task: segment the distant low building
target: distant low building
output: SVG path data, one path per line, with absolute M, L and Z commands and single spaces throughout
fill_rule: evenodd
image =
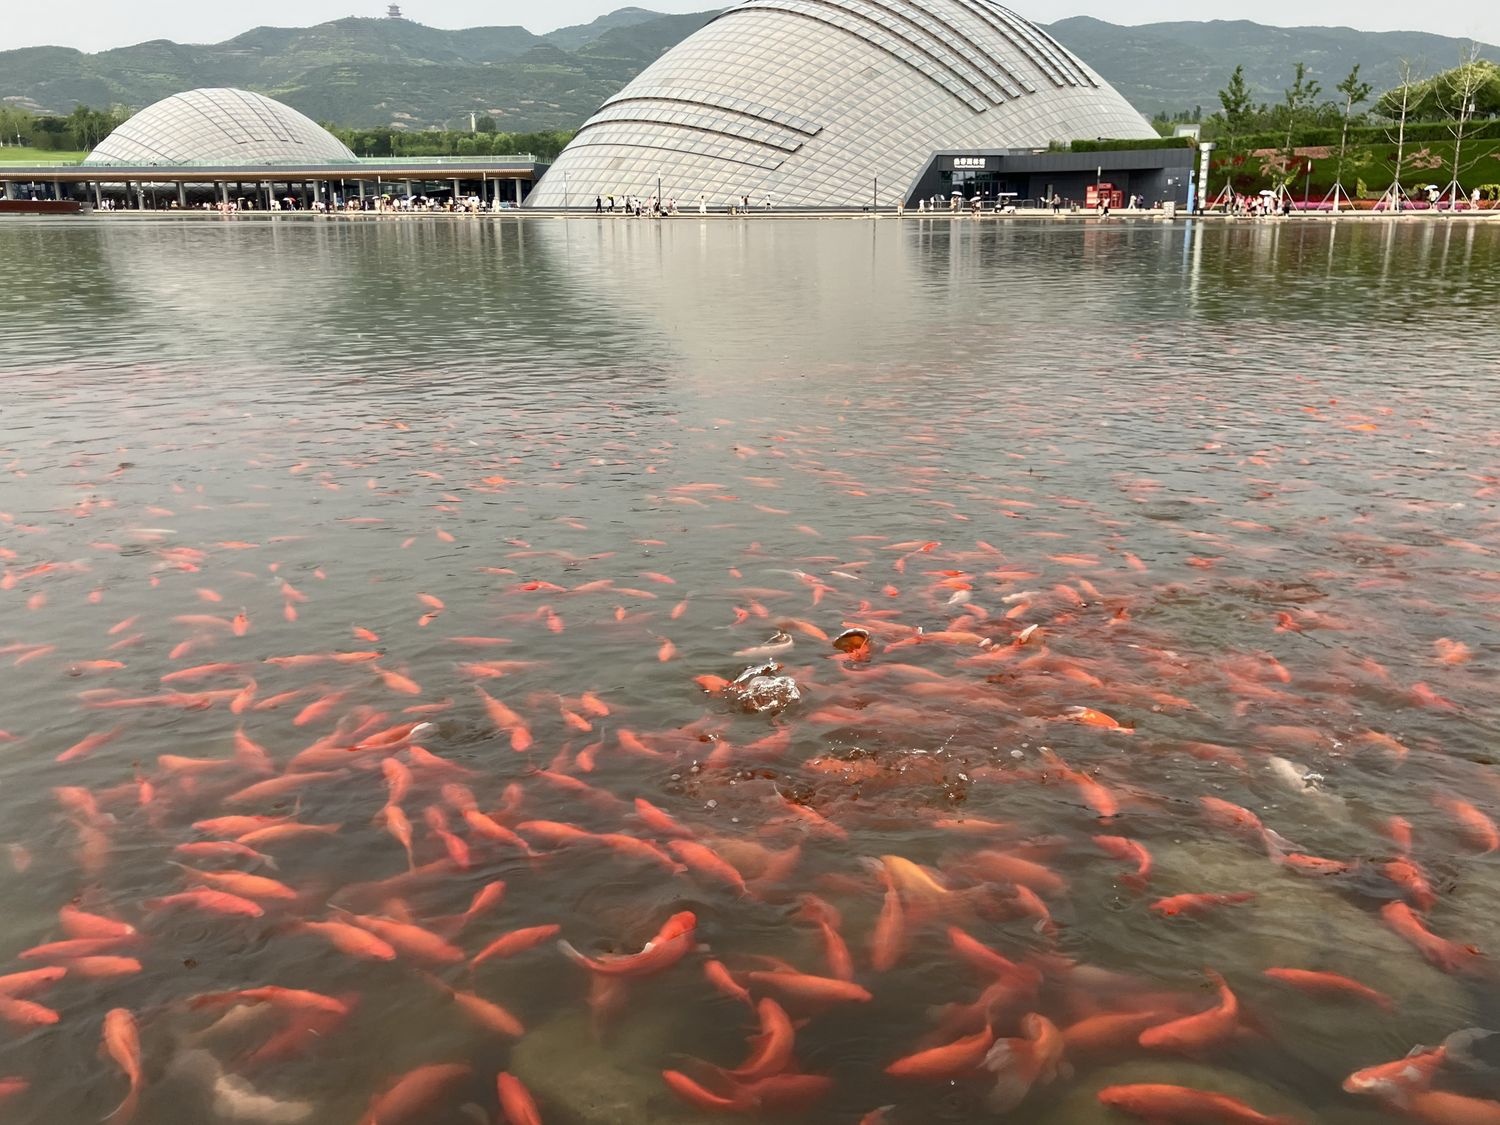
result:
M 265 209 L 291 195 L 304 207 L 318 202 L 327 205 L 380 195 L 479 198 L 488 204 L 519 204 L 546 168 L 529 155 L 473 157 L 360 158 L 330 132 L 296 110 L 264 95 L 234 88 L 207 88 L 171 95 L 134 115 L 107 136 L 81 164 L 0 164 L 0 193 L 7 199 L 73 200 L 100 205 L 107 199 L 130 208 L 182 208 L 209 201 Z

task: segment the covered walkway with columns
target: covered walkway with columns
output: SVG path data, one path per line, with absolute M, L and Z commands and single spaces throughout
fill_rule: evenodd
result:
M 519 206 L 547 168 L 530 154 L 505 157 L 453 157 L 365 159 L 350 163 L 299 166 L 52 164 L 0 164 L 0 196 L 6 199 L 69 199 L 101 209 L 107 199 L 113 207 L 134 210 L 188 209 L 202 205 L 233 204 L 242 209 L 271 210 L 272 200 L 295 199 L 304 210 L 319 201 L 330 209 L 344 209 L 353 200 L 370 209 L 382 197 L 478 198 L 488 207 Z

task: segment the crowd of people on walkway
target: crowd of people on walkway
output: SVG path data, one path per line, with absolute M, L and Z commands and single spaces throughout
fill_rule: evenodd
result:
M 1289 214 L 1292 208 L 1292 200 L 1287 193 L 1255 195 L 1236 193 L 1233 198 L 1225 201 L 1224 208 L 1226 214 L 1241 218 L 1283 217 Z
M 110 212 L 144 210 L 195 211 L 227 213 L 267 211 L 275 212 L 342 213 L 489 213 L 512 209 L 517 205 L 507 201 L 488 202 L 477 194 L 457 197 L 404 196 L 388 194 L 342 197 L 336 193 L 330 199 L 310 198 L 294 194 L 271 198 L 267 201 L 250 196 L 181 202 L 176 198 L 162 200 L 159 196 L 141 197 L 138 201 L 129 197 L 102 197 L 95 209 Z
M 676 197 L 659 198 L 655 194 L 645 198 L 623 193 L 595 195 L 593 210 L 595 214 L 622 214 L 633 217 L 660 217 L 681 214 Z M 769 214 L 773 209 L 773 200 L 769 194 L 753 200 L 750 194 L 729 197 L 722 207 L 722 212 L 733 215 L 758 211 Z M 700 193 L 696 202 L 696 213 L 706 215 L 710 210 L 710 201 L 705 193 Z

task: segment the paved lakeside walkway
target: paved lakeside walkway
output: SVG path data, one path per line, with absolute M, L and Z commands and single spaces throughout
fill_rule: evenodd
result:
M 258 222 L 364 222 L 429 220 L 466 221 L 506 219 L 638 223 L 708 221 L 725 222 L 890 220 L 903 222 L 1061 224 L 1107 225 L 1196 221 L 1233 224 L 1261 224 L 1305 221 L 1400 222 L 1500 221 L 1500 207 L 1454 212 L 1425 210 L 1396 213 L 1351 210 L 1298 212 L 1285 216 L 1233 216 L 1214 212 L 1190 215 L 1180 211 L 1172 218 L 1161 211 L 1118 211 L 1104 217 L 1086 211 L 1053 213 L 1032 209 L 1009 214 L 952 212 L 838 211 L 755 211 L 737 214 L 684 212 L 660 218 L 579 211 L 568 212 L 522 208 L 480 213 L 431 211 L 405 212 L 289 212 L 247 211 L 227 213 L 196 210 L 92 211 L 77 215 L 49 216 L 25 215 L 0 216 L 0 221 L 23 218 L 38 221 L 87 221 L 132 222 L 159 220 Z

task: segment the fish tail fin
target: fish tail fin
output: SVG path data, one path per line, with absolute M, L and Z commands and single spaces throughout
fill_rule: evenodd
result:
M 1468 1028 L 1450 1034 L 1443 1042 L 1442 1046 L 1448 1061 L 1462 1068 L 1481 1071 L 1493 1072 L 1500 1068 L 1495 1064 L 1476 1057 L 1472 1050 L 1475 1045 L 1487 1039 L 1500 1035 L 1497 1031 L 1480 1028 Z
M 557 947 L 568 959 L 581 966 L 586 968 L 590 967 L 590 960 L 566 940 L 562 939 L 557 942 Z
M 1269 857 L 1274 864 L 1280 865 L 1284 863 L 1287 852 L 1293 848 L 1290 842 L 1272 829 L 1262 829 L 1261 838 Z
M 983 1062 L 983 1067 L 996 1075 L 995 1084 L 986 1100 L 991 1109 L 997 1112 L 1007 1112 L 1021 1103 L 1030 1091 L 1037 1076 L 1034 1044 L 1028 1039 L 999 1039 L 992 1045 Z
M 140 1090 L 133 1085 L 123 1101 L 112 1111 L 100 1120 L 111 1125 L 127 1125 L 134 1117 L 138 1106 Z

